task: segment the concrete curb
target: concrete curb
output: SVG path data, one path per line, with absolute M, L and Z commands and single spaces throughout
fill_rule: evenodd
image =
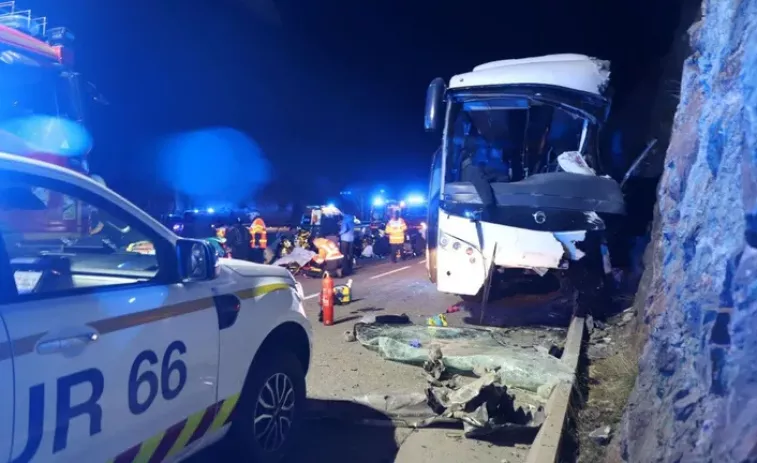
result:
M 576 378 L 574 374 L 573 381 L 557 385 L 551 394 L 545 407 L 545 411 L 547 416 L 536 437 L 526 458 L 526 463 L 557 463 L 559 460 L 563 431 Z M 584 318 L 574 317 L 571 322 L 561 360 L 576 373 L 583 339 L 585 323 Z

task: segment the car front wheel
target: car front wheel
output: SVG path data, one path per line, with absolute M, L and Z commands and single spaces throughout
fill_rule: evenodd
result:
M 298 436 L 305 414 L 306 389 L 305 374 L 302 366 L 294 354 L 286 352 L 261 358 L 259 362 L 254 363 L 243 390 L 240 400 L 239 408 L 236 412 L 231 431 L 234 444 L 253 461 L 261 463 L 272 463 L 281 461 L 292 447 Z

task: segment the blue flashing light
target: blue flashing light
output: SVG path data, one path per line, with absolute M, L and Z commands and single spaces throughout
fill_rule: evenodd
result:
M 198 209 L 194 209 L 193 211 L 195 214 L 199 213 L 199 210 Z
M 381 197 L 375 197 L 373 200 L 373 205 L 376 206 L 382 206 L 385 204 L 385 200 Z
M 333 208 L 335 208 L 335 204 L 333 203 L 328 203 L 327 206 L 329 208 L 335 209 Z
M 425 198 L 421 195 L 415 194 L 411 195 L 409 195 L 406 200 L 407 204 L 418 205 L 422 204 L 425 202 Z
M 207 210 L 206 210 L 208 214 L 212 214 L 215 213 L 215 209 L 213 208 L 207 208 Z

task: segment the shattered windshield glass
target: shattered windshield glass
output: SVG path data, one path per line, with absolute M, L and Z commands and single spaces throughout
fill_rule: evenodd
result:
M 446 182 L 466 182 L 472 168 L 482 172 L 489 182 L 509 182 L 521 180 L 535 173 L 551 172 L 557 170 L 557 156 L 568 151 L 579 151 L 584 120 L 556 107 L 520 97 L 501 97 L 497 98 L 478 98 L 459 101 L 451 100 L 449 111 L 449 129 L 445 137 L 446 157 Z

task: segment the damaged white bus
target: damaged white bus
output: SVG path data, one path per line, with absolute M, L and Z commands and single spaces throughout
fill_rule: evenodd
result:
M 477 299 L 487 297 L 490 285 L 518 273 L 546 274 L 558 270 L 579 286 L 579 298 L 582 289 L 591 294 L 605 293 L 605 282 L 610 271 L 609 257 L 604 239 L 605 216 L 625 214 L 624 197 L 618 182 L 604 175 L 598 149 L 599 129 L 609 113 L 610 101 L 603 95 L 609 82 L 609 63 L 578 54 L 563 54 L 532 58 L 497 61 L 476 66 L 472 72 L 454 76 L 448 85 L 439 77 L 430 84 L 427 95 L 425 125 L 427 131 L 442 131 L 442 144 L 433 159 L 429 198 L 427 265 L 430 277 L 440 291 Z

